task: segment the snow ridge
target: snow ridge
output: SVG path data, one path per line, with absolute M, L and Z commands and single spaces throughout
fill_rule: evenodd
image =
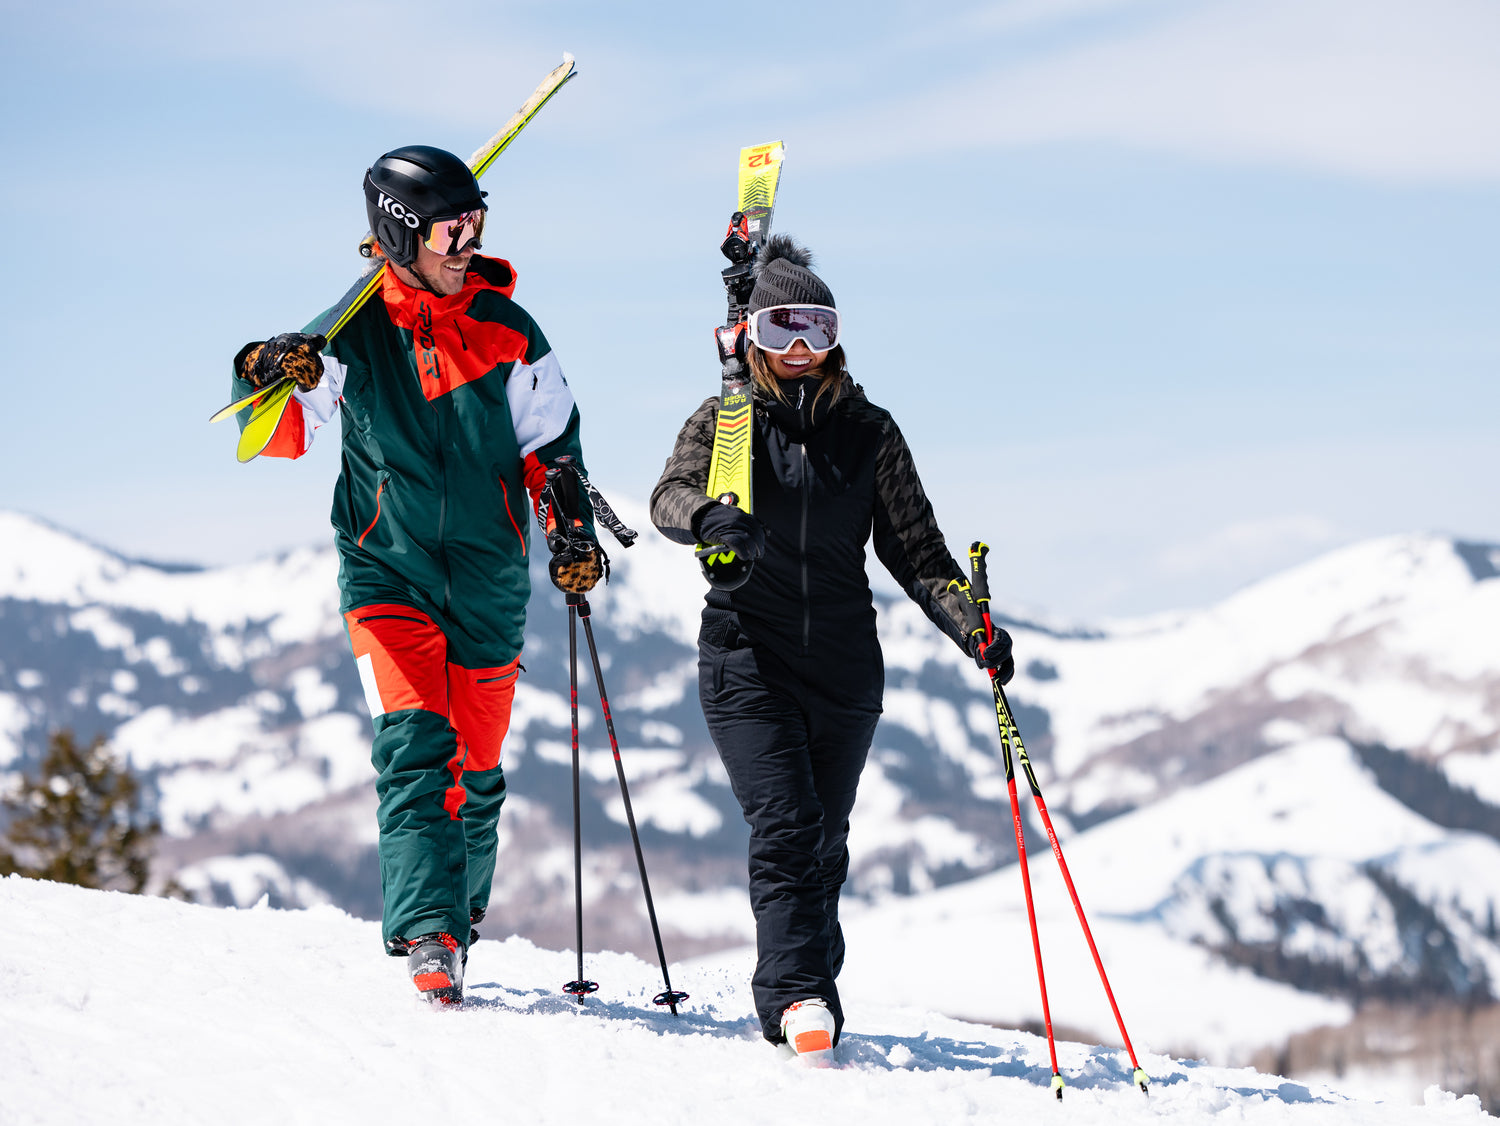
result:
M 0 880 L 0 913 L 7 921 L 7 942 L 0 952 L 0 1052 L 6 1060 L 2 1117 L 7 1124 L 111 1122 L 198 1126 L 208 1105 L 216 1123 L 418 1121 L 455 1116 L 468 1119 L 492 1103 L 506 1119 L 534 1124 L 649 1123 L 655 1126 L 758 1123 L 793 1106 L 800 1120 L 905 1126 L 915 1122 L 1022 1121 L 1054 1111 L 1079 1124 L 1227 1120 L 1355 1126 L 1489 1121 L 1473 1095 L 1458 1099 L 1433 1087 L 1420 1108 L 1350 1098 L 1330 1088 L 1150 1054 L 1140 1058 L 1153 1080 L 1149 1099 L 1130 1086 L 1130 1064 L 1118 1050 L 1063 1041 L 1058 1057 L 1067 1085 L 1061 1109 L 1052 1101 L 1046 1046 L 1041 1038 L 885 1004 L 853 1009 L 832 1068 L 811 1069 L 761 1041 L 748 999 L 748 968 L 678 967 L 673 984 L 693 994 L 676 1019 L 649 1004 L 661 984 L 656 968 L 628 955 L 590 953 L 586 968 L 604 987 L 582 1007 L 559 991 L 575 970 L 570 956 L 515 939 L 477 942 L 470 955 L 466 1003 L 458 1011 L 431 1010 L 413 996 L 401 962 L 381 955 L 377 927 L 330 908 L 234 911 L 9 878 Z M 481 1071 L 462 1082 L 431 1082 L 432 1061 L 483 1059 Z

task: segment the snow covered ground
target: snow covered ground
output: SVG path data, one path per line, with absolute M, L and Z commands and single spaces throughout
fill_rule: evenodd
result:
M 780 1120 L 877 1126 L 964 1121 L 1093 1123 L 1178 1122 L 1288 1123 L 1337 1126 L 1491 1122 L 1476 1100 L 1429 1089 L 1422 1107 L 1376 1102 L 1251 1071 L 1141 1054 L 1152 1081 L 1149 1099 L 1129 1086 L 1131 1067 L 1118 1050 L 1068 1043 L 1058 1045 L 1067 1094 L 1060 1106 L 1050 1098 L 1046 1042 L 1036 1036 L 948 1019 L 915 1009 L 856 1001 L 833 1067 L 810 1069 L 761 1041 L 751 1014 L 747 964 L 700 963 L 673 967 L 673 985 L 693 994 L 677 1019 L 650 1006 L 660 971 L 625 954 L 589 954 L 585 971 L 602 989 L 581 1008 L 558 991 L 577 969 L 571 953 L 542 950 L 520 939 L 478 942 L 470 955 L 467 1002 L 460 1011 L 431 1010 L 412 996 L 401 961 L 380 956 L 377 927 L 327 906 L 295 911 L 221 909 L 9 878 L 0 881 L 0 1123 L 192 1123 L 465 1122 L 713 1124 Z

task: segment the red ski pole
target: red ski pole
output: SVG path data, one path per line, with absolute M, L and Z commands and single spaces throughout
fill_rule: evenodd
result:
M 995 700 L 1007 778 L 1012 794 L 1012 809 L 1019 839 L 1021 833 L 1011 756 L 1012 745 L 1030 786 L 1034 802 L 1040 815 L 1088 945 L 1134 1071 L 1132 1082 L 1148 1095 L 1149 1077 L 1139 1064 L 1089 926 L 1036 777 L 996 671 L 991 669 L 989 673 Z M 993 638 L 986 560 L 989 545 L 976 541 L 970 546 L 971 586 L 964 589 L 967 607 L 972 606 L 978 615 L 986 642 Z M 1053 1055 L 1054 1084 L 1059 1100 L 1062 1095 L 1062 1080 L 1056 1069 L 1055 1051 Z M 1029 883 L 1027 889 L 1028 912 L 1032 911 Z M 1035 943 L 1036 929 L 1033 914 L 1032 929 Z M 1039 977 L 1041 965 L 1039 948 L 1037 954 Z M 1023 878 L 1026 870 L 1023 854 L 1022 864 Z M 1049 1016 L 1048 1029 L 1050 1047 L 1051 1029 Z M 1044 1017 L 1046 1005 L 1044 990 Z
M 1002 714 L 999 725 L 1003 758 L 1026 906 L 1034 954 L 1047 1042 L 1053 1074 L 1051 1086 L 1060 1101 L 1064 1084 L 1058 1065 L 1028 865 L 1023 824 L 1020 811 L 1010 736 Z M 990 637 L 990 624 L 976 604 L 969 586 L 956 578 L 950 582 L 949 589 L 957 592 L 963 603 L 966 628 L 970 637 L 978 635 L 983 644 L 988 644 Z M 999 713 L 1001 708 L 1000 686 L 994 670 L 989 670 Z

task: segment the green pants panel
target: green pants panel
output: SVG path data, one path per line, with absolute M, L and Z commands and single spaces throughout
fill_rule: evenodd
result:
M 502 768 L 498 766 L 488 771 L 464 771 L 463 786 L 467 795 L 460 812 L 465 829 L 468 882 L 468 903 L 470 911 L 483 910 L 488 906 L 497 858 L 498 844 L 497 826 L 501 808 L 506 796 L 506 785 Z
M 496 860 L 498 815 L 505 796 L 503 769 L 462 773 L 462 785 L 467 796 L 457 820 L 449 808 L 459 741 L 446 718 L 433 712 L 416 709 L 384 714 L 376 719 L 372 762 L 378 773 L 379 852 L 384 903 L 383 936 L 386 941 L 442 930 L 467 943 L 471 908 L 486 905 Z

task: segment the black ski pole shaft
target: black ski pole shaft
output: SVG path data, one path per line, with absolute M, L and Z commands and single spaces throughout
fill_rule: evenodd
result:
M 571 727 L 573 824 L 574 834 L 575 904 L 577 964 L 577 978 L 565 984 L 562 991 L 576 997 L 578 1004 L 582 1006 L 586 995 L 597 990 L 598 984 L 584 978 L 583 916 L 581 858 L 581 819 L 579 733 L 577 675 L 577 611 L 570 601 L 568 608 Z
M 1134 1071 L 1132 1082 L 1148 1095 L 1149 1076 L 1140 1066 L 1074 884 L 1036 776 L 996 671 L 990 669 L 990 674 L 1006 757 L 1007 776 L 1013 777 L 1008 746 L 1013 742 L 1051 846 L 1091 953 Z M 970 546 L 969 554 L 974 595 L 972 600 L 981 611 L 986 640 L 993 639 L 993 629 L 987 582 L 987 561 L 988 545 L 977 541 Z
M 643 889 L 645 902 L 664 981 L 664 991 L 653 998 L 653 1003 L 667 1006 L 675 1017 L 678 1003 L 687 999 L 689 995 L 672 989 L 660 931 L 655 910 L 638 830 L 631 802 L 590 618 L 589 604 L 582 594 L 568 594 L 569 605 L 575 605 L 583 624 L 615 766 Z

